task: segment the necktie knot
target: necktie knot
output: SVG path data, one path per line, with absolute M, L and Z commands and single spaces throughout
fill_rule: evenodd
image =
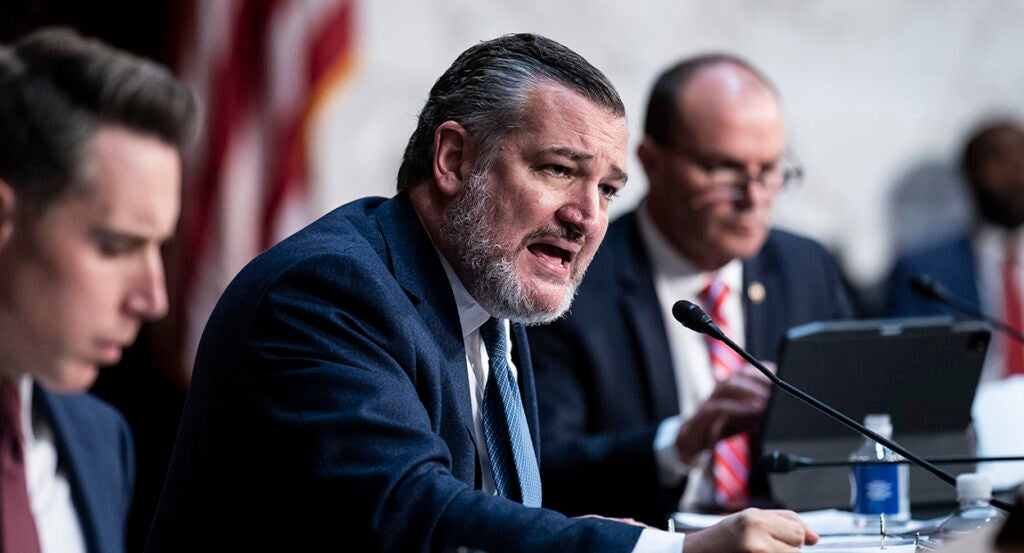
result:
M 481 338 L 489 357 L 498 357 L 505 358 L 507 351 L 507 341 L 505 327 L 500 320 L 492 317 L 481 326 L 480 331 Z
M 723 318 L 723 306 L 730 292 L 730 286 L 716 276 L 703 288 L 700 294 L 700 299 L 705 309 L 716 323 Z

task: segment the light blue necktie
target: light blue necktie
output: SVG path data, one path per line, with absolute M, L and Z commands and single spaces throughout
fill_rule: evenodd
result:
M 507 361 L 507 340 L 504 323 L 491 317 L 479 330 L 489 358 L 490 373 L 484 392 L 482 415 L 486 443 L 497 490 L 501 496 L 514 500 L 521 500 L 527 507 L 539 507 L 541 503 L 541 484 L 538 465 L 517 383 Z

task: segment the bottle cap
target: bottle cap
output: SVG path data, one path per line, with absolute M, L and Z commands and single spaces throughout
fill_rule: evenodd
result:
M 892 426 L 890 416 L 889 414 L 867 414 L 864 419 L 864 425 L 869 429 L 881 435 L 886 438 L 891 438 L 892 432 Z
M 991 499 L 992 495 L 992 487 L 989 475 L 978 473 L 965 473 L 957 476 L 956 481 L 958 500 L 965 501 L 987 499 Z

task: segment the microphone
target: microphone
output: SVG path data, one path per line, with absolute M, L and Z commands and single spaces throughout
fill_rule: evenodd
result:
M 686 300 L 679 300 L 673 305 L 672 312 L 674 317 L 687 328 L 696 332 L 710 336 L 722 342 L 737 353 L 780 388 L 786 392 L 858 433 L 869 438 L 895 452 L 952 486 L 956 486 L 956 478 L 930 462 L 914 454 L 905 448 L 873 431 L 839 411 L 785 381 L 768 369 L 748 352 L 733 341 L 720 330 L 700 307 Z M 1008 512 L 1012 506 L 1004 501 L 993 499 L 991 504 Z
M 912 290 L 924 298 L 944 304 L 961 313 L 975 319 L 982 320 L 1013 339 L 1024 344 L 1024 334 L 1018 329 L 981 311 L 979 307 L 952 294 L 940 283 L 926 273 L 917 273 L 911 278 L 910 285 Z
M 863 465 L 896 464 L 909 464 L 909 460 L 883 461 L 872 460 L 866 461 L 852 461 L 848 460 L 828 461 L 817 461 L 811 458 L 782 453 L 777 450 L 760 457 L 756 463 L 761 470 L 770 473 L 786 473 L 803 468 L 837 467 Z M 944 457 L 927 459 L 930 463 L 938 465 L 943 464 L 973 464 L 987 462 L 997 462 L 1024 461 L 1024 456 L 1000 456 L 998 457 Z
M 672 308 L 672 313 L 675 319 L 684 325 L 683 326 L 700 334 L 704 334 L 721 341 L 727 338 L 725 335 L 713 322 L 711 318 L 699 307 L 693 303 L 685 300 L 680 300 L 675 303 Z

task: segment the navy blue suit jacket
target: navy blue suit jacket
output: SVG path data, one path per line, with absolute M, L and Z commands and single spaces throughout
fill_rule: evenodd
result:
M 64 468 L 71 488 L 73 502 L 80 521 L 87 549 L 91 553 L 123 553 L 126 549 L 125 541 L 126 523 L 132 499 L 134 481 L 134 448 L 129 428 L 121 415 L 109 405 L 88 394 L 61 395 L 49 392 L 37 385 L 33 392 L 33 408 L 47 420 L 53 430 L 59 461 Z
M 546 505 L 570 514 L 598 512 L 612 516 L 627 516 L 662 526 L 667 513 L 674 510 L 681 490 L 664 490 L 658 485 L 653 446 L 657 426 L 664 418 L 679 414 L 677 390 L 663 316 L 654 287 L 651 264 L 640 235 L 635 211 L 615 220 L 586 276 L 569 315 L 553 324 L 529 329 L 537 382 L 544 454 L 542 461 Z M 853 314 L 849 293 L 832 258 L 818 243 L 780 231 L 772 231 L 760 253 L 744 263 L 744 291 L 754 282 L 762 283 L 766 292 L 762 303 L 753 303 L 745 292 L 746 348 L 759 359 L 774 360 L 783 334 L 792 326 L 816 320 L 848 318 Z
M 940 242 L 925 249 L 902 256 L 897 262 L 888 280 L 886 294 L 886 311 L 889 316 L 916 316 L 920 315 L 959 314 L 943 304 L 923 297 L 912 290 L 910 283 L 912 277 L 919 273 L 929 275 L 955 296 L 974 305 L 980 305 L 980 296 L 976 273 L 976 261 L 971 238 L 966 235 L 961 235 Z
M 452 551 L 462 545 L 494 553 L 518 551 L 628 551 L 640 535 L 637 528 L 607 521 L 574 521 L 552 511 L 533 509 L 479 491 L 479 469 L 463 339 L 453 294 L 436 253 L 406 195 L 389 200 L 366 199 L 341 207 L 257 258 L 241 272 L 222 297 L 205 329 L 168 477 L 146 551 Z M 533 377 L 523 329 L 512 325 L 522 393 L 534 441 L 538 436 Z

